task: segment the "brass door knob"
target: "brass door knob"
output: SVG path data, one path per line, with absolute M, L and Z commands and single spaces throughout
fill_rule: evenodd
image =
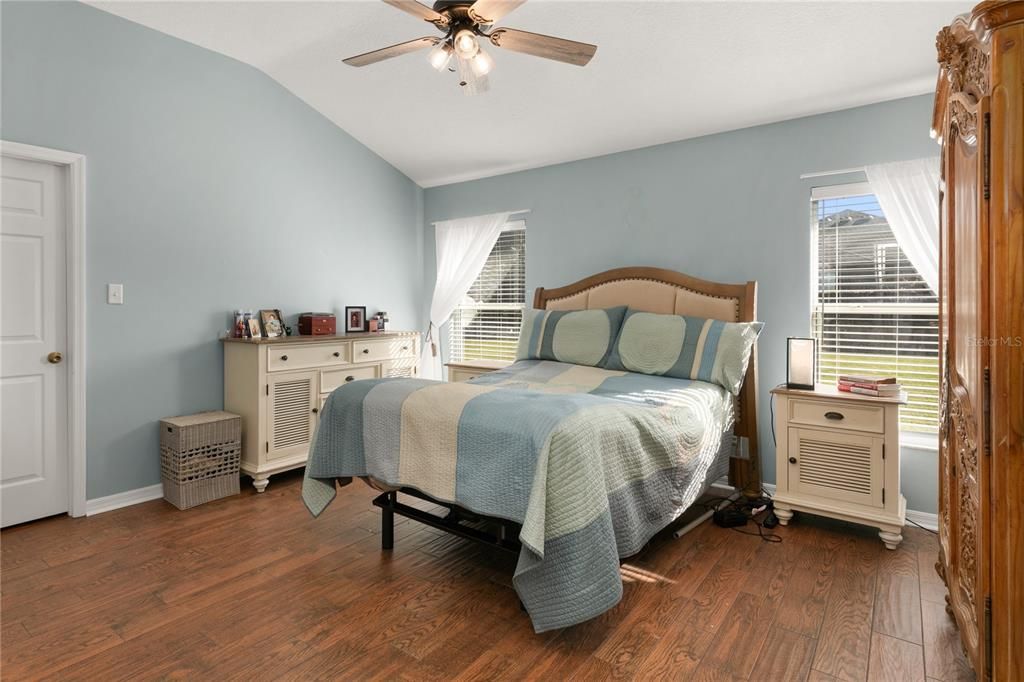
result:
M 48 353 L 47 358 L 48 362 L 52 364 L 59 364 L 63 358 L 60 352 L 55 351 Z

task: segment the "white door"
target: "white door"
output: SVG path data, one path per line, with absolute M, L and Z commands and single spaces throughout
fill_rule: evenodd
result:
M 0 501 L 0 525 L 6 526 L 69 511 L 67 415 L 67 363 L 63 361 L 67 340 L 65 175 L 62 167 L 48 163 L 22 160 L 4 156 L 0 161 L 0 361 Z

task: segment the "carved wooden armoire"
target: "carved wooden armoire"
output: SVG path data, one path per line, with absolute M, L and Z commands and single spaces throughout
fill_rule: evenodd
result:
M 940 190 L 940 347 L 943 387 L 939 460 L 939 559 L 936 567 L 948 587 L 948 611 L 957 623 L 963 647 L 980 680 L 1024 681 L 1024 401 L 1024 2 L 984 2 L 940 31 L 936 42 L 940 67 L 932 133 L 942 144 L 942 184 Z

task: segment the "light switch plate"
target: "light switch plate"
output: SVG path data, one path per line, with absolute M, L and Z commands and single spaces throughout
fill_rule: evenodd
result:
M 120 305 L 124 303 L 124 291 L 123 284 L 117 283 L 108 283 L 107 290 L 107 304 Z

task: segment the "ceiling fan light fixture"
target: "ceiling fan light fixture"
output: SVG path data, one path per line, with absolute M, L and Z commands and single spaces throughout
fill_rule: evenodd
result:
M 523 4 L 527 0 L 436 0 L 432 8 L 419 0 L 382 0 L 387 4 L 430 24 L 443 33 L 443 37 L 425 36 L 342 59 L 344 63 L 354 67 L 363 67 L 418 51 L 429 51 L 428 60 L 433 68 L 442 72 L 446 70 L 457 74 L 459 87 L 467 95 L 482 93 L 489 89 L 488 74 L 494 69 L 495 61 L 481 46 L 481 38 L 496 48 L 579 66 L 587 66 L 597 49 L 596 45 L 505 27 L 491 28 L 506 15 Z
M 429 60 L 432 67 L 439 71 L 444 71 L 450 62 L 454 51 L 452 47 L 447 42 L 441 41 L 433 48 L 429 54 Z
M 471 69 L 476 76 L 481 77 L 490 73 L 494 66 L 494 60 L 485 50 L 479 49 L 477 53 L 469 60 Z
M 471 96 L 483 93 L 489 91 L 489 83 L 486 75 L 478 75 L 473 68 L 471 60 L 459 58 L 456 53 L 456 58 L 459 81 L 459 87 L 464 95 Z
M 468 29 L 462 29 L 455 34 L 453 42 L 454 50 L 458 56 L 464 59 L 469 59 L 473 57 L 480 51 L 480 47 L 476 37 L 472 31 Z

